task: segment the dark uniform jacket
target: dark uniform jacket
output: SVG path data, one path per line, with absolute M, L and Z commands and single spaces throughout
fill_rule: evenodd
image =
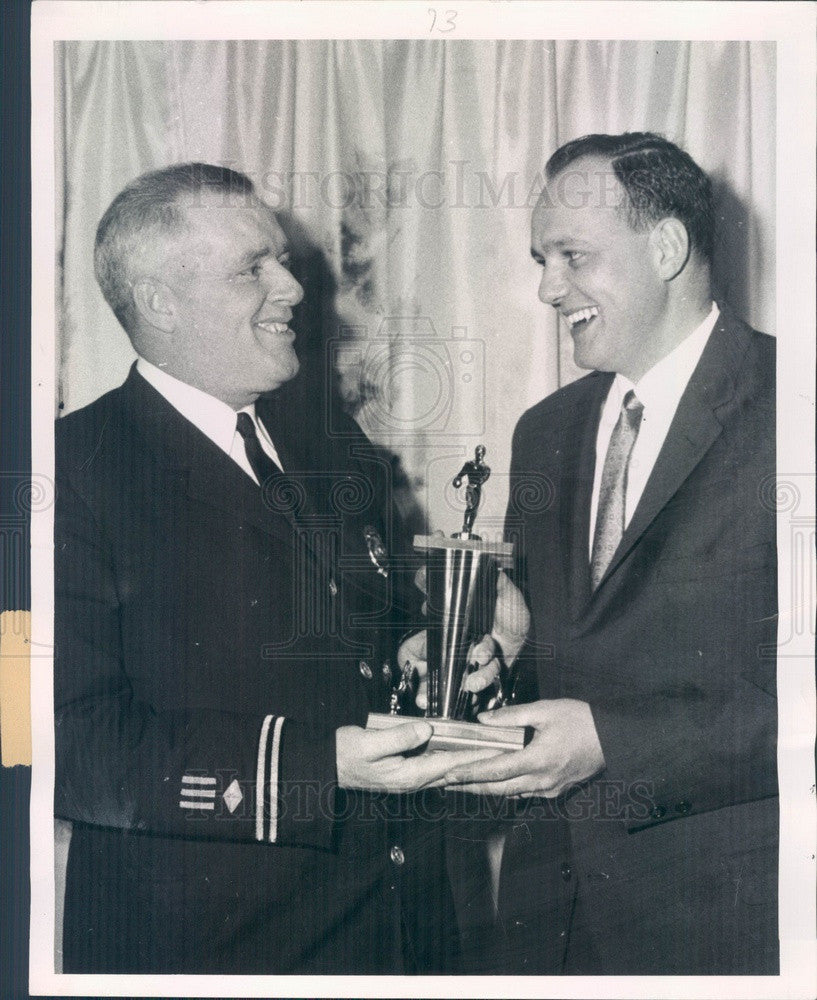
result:
M 541 697 L 577 698 L 590 704 L 607 766 L 599 777 L 556 804 L 569 829 L 569 845 L 562 853 L 557 819 L 537 820 L 535 803 L 511 831 L 506 852 L 502 910 L 515 970 L 631 973 L 770 973 L 777 970 L 777 839 L 776 702 L 775 367 L 774 342 L 723 311 L 683 397 L 642 498 L 598 590 L 590 592 L 588 531 L 598 421 L 613 375 L 594 372 L 542 401 L 522 417 L 515 431 L 507 528 L 524 556 L 524 585 L 530 600 Z M 555 952 L 546 950 L 544 924 Z
M 429 807 L 424 822 L 406 799 L 343 792 L 336 787 L 334 730 L 341 725 L 364 725 L 369 710 L 387 710 L 392 661 L 413 598 L 365 541 L 368 528 L 390 549 L 397 533 L 390 502 L 390 468 L 350 420 L 327 432 L 320 405 L 307 415 L 261 398 L 256 411 L 269 428 L 288 474 L 260 487 L 133 370 L 123 386 L 57 423 L 56 602 L 56 813 L 75 822 L 66 878 L 64 971 L 109 972 L 373 972 L 434 971 L 446 962 L 446 937 L 435 930 L 449 902 L 437 842 L 439 811 Z

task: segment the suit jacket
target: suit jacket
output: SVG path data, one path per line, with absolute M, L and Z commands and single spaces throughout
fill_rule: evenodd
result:
M 256 409 L 275 439 L 288 477 L 259 487 L 133 370 L 125 385 L 57 423 L 56 600 L 56 813 L 75 822 L 66 880 L 64 971 L 121 972 L 358 972 L 432 971 L 444 965 L 444 933 L 432 940 L 448 903 L 434 823 L 420 821 L 402 799 L 343 792 L 336 787 L 334 729 L 345 724 L 364 725 L 369 710 L 386 710 L 391 679 L 390 662 L 414 599 L 394 571 L 386 578 L 368 551 L 364 530 L 373 527 L 388 549 L 398 534 L 390 502 L 390 469 L 350 420 L 332 437 L 324 431 L 320 409 L 306 415 L 270 399 L 259 400 Z
M 774 340 L 747 327 L 723 310 L 685 392 L 646 488 L 599 588 L 591 592 L 588 555 L 589 515 L 599 414 L 614 376 L 595 372 L 562 389 L 528 411 L 519 422 L 514 437 L 507 529 L 523 557 L 522 576 L 532 610 L 532 647 L 538 663 L 540 696 L 575 698 L 590 703 L 606 764 L 602 774 L 556 804 L 569 829 L 569 847 L 562 849 L 554 820 L 537 820 L 534 803 L 527 814 L 540 837 L 510 837 L 505 870 L 527 874 L 527 893 L 509 878 L 504 891 L 505 928 L 519 927 L 520 941 L 547 909 L 530 898 L 535 870 L 553 907 L 546 915 L 558 951 L 567 942 L 567 971 L 643 973 L 772 972 L 777 966 L 776 903 L 777 825 L 776 720 L 776 536 L 772 486 L 775 469 Z M 544 953 L 530 940 L 515 947 L 517 966 L 533 971 Z

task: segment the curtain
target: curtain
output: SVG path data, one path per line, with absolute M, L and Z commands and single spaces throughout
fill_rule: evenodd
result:
M 529 256 L 529 217 L 549 154 L 568 139 L 593 131 L 655 130 L 684 146 L 716 184 L 719 224 L 715 272 L 718 291 L 754 326 L 774 333 L 775 48 L 773 42 L 457 41 L 351 41 L 75 42 L 59 44 L 57 82 L 60 412 L 81 407 L 123 380 L 134 354 L 93 281 L 92 250 L 96 224 L 115 194 L 137 174 L 176 161 L 201 160 L 230 165 L 251 175 L 264 198 L 278 210 L 303 261 L 307 298 L 298 344 L 327 391 L 338 391 L 368 433 L 400 461 L 403 509 L 432 529 L 457 530 L 463 506 L 449 481 L 479 442 L 493 471 L 477 526 L 483 535 L 500 530 L 506 498 L 510 440 L 515 421 L 528 406 L 576 376 L 569 337 L 537 297 L 538 269 Z

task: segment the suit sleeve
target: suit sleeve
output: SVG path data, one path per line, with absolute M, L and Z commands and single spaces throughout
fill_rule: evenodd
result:
M 84 823 L 177 836 L 330 847 L 333 838 L 336 783 L 334 734 L 322 734 L 276 714 L 273 707 L 259 705 L 257 714 L 239 714 L 210 710 L 156 710 L 136 697 L 124 664 L 120 609 L 111 551 L 85 502 L 60 476 L 55 526 L 55 637 L 56 815 Z
M 674 578 L 671 586 L 677 623 L 662 615 L 668 640 L 661 649 L 656 643 L 641 643 L 635 634 L 628 648 L 610 659 L 609 670 L 627 656 L 627 675 L 662 679 L 645 685 L 636 697 L 623 686 L 607 691 L 604 698 L 588 697 L 606 764 L 602 779 L 622 790 L 630 829 L 777 794 L 776 753 L 777 725 L 776 678 L 776 577 L 773 545 L 759 547 L 770 561 L 760 561 L 754 566 L 739 564 L 748 557 L 732 546 L 720 555 L 715 580 Z
M 620 797 L 628 827 L 632 830 L 648 825 L 778 794 L 775 761 L 776 731 L 776 700 L 773 693 L 738 670 L 734 675 L 729 689 L 698 698 L 694 692 L 673 698 L 661 697 L 649 703 L 635 704 L 632 698 L 589 701 L 606 764 L 602 778 Z

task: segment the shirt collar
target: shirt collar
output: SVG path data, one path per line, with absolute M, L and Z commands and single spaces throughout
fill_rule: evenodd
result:
M 668 354 L 658 362 L 635 383 L 621 373 L 617 374 L 611 387 L 610 396 L 616 399 L 619 407 L 623 398 L 630 389 L 634 390 L 639 401 L 643 404 L 645 415 L 665 410 L 674 412 L 699 361 L 719 315 L 718 305 L 713 302 L 711 309 L 704 320 Z
M 237 414 L 228 404 L 170 375 L 140 356 L 137 362 L 137 371 L 184 417 L 200 430 L 224 451 L 229 455 L 236 430 Z M 242 409 L 255 420 L 255 403 Z

